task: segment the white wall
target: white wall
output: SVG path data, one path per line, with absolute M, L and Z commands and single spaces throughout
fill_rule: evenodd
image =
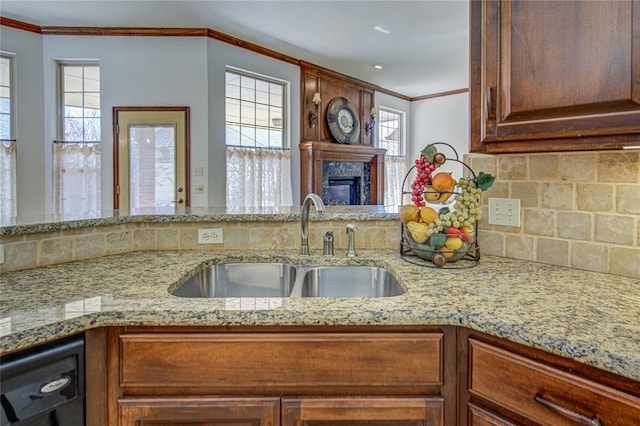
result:
M 17 164 L 16 168 L 17 192 L 16 190 L 18 215 L 23 217 L 32 216 L 43 216 L 46 212 L 44 199 L 51 194 L 47 187 L 46 156 L 51 156 L 51 145 L 44 145 L 44 133 L 42 125 L 44 120 L 43 77 L 43 40 L 40 34 L 0 26 L 0 50 L 15 54 L 16 113 Z
M 190 122 L 191 159 L 192 167 L 208 156 L 208 108 L 207 43 L 204 37 L 116 37 L 84 36 L 44 36 L 45 119 L 45 139 L 47 143 L 56 138 L 56 60 L 92 59 L 100 61 L 101 81 L 102 145 L 102 210 L 113 209 L 113 156 L 112 107 L 117 106 L 190 106 Z M 193 194 L 194 185 L 206 183 L 206 175 L 201 177 L 191 176 L 191 206 L 204 206 L 208 204 L 207 194 Z
M 300 68 L 294 65 L 227 44 L 213 39 L 208 39 L 209 112 L 209 145 L 208 168 L 210 185 L 208 189 L 210 205 L 215 206 L 224 205 L 226 180 L 225 165 L 226 158 L 225 149 L 225 68 L 229 66 L 289 82 L 287 104 L 289 109 L 286 121 L 289 143 L 291 150 L 291 174 L 293 197 L 293 205 L 300 205 L 300 158 L 298 145 L 300 140 Z
M 451 95 L 439 97 L 412 102 L 411 107 L 412 124 L 411 131 L 412 135 L 411 139 L 412 143 L 409 152 L 412 161 L 420 157 L 420 152 L 425 146 L 437 142 L 443 142 L 453 146 L 462 162 L 464 154 L 469 152 L 470 133 L 469 124 L 469 97 L 468 93 Z M 442 170 L 450 171 L 459 176 L 462 172 L 462 166 L 446 163 Z M 441 151 L 449 157 L 447 149 L 445 146 Z

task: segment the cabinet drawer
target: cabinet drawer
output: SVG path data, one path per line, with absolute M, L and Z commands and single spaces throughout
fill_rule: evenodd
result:
M 258 333 L 235 334 L 195 333 L 149 334 L 124 334 L 120 336 L 120 383 L 122 387 L 144 387 L 149 391 L 154 387 L 159 392 L 168 387 L 194 393 L 209 390 L 229 391 L 244 389 L 282 391 L 294 389 L 298 392 L 309 389 L 337 392 L 355 389 L 378 389 L 387 393 L 397 390 L 412 393 L 424 392 L 425 388 L 442 385 L 443 379 L 443 333 L 317 333 L 311 334 L 277 333 L 262 334 Z
M 470 363 L 469 389 L 472 395 L 477 396 L 507 409 L 524 417 L 545 425 L 574 425 L 578 424 L 627 425 L 636 424 L 640 418 L 640 399 L 597 383 L 476 340 L 469 339 Z

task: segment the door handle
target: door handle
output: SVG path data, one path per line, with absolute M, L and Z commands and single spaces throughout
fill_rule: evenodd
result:
M 600 421 L 596 417 L 590 418 L 575 412 L 571 410 L 560 405 L 550 401 L 544 397 L 541 393 L 537 393 L 534 397 L 534 400 L 538 403 L 561 416 L 579 423 L 582 424 L 592 426 L 601 426 Z
M 176 204 L 180 204 L 184 203 L 184 200 L 181 198 L 176 201 L 172 201 L 172 203 Z
M 494 120 L 496 116 L 496 112 L 495 91 L 495 87 L 489 85 L 486 89 L 486 100 L 487 120 Z

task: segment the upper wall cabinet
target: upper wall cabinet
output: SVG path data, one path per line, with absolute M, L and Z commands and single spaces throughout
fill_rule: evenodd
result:
M 610 1 L 479 1 L 471 0 L 470 5 L 470 43 L 471 151 L 495 153 L 611 149 L 640 144 L 640 0 Z

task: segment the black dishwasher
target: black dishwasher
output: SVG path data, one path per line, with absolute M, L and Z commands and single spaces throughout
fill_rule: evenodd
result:
M 85 387 L 84 368 L 84 338 L 80 336 L 58 341 L 15 354 L 11 354 L 0 359 L 0 383 L 1 391 L 0 400 L 1 408 L 0 425 L 41 426 L 85 426 L 84 391 Z

